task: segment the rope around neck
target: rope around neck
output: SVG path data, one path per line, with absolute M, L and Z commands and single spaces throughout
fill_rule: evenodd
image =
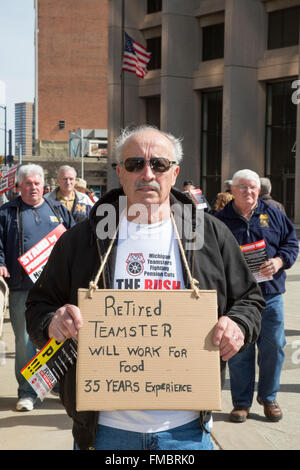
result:
M 200 295 L 199 289 L 197 286 L 199 283 L 199 281 L 193 278 L 191 274 L 190 269 L 186 257 L 181 241 L 172 211 L 170 214 L 174 229 L 185 268 L 187 272 L 188 277 L 191 288 L 194 292 L 197 299 Z M 99 279 L 107 261 L 114 243 L 116 239 L 119 229 L 121 221 L 120 220 L 112 239 L 101 265 L 100 266 L 94 281 L 90 281 L 89 286 L 89 292 L 88 297 L 92 299 L 92 293 L 97 290 L 97 287 Z

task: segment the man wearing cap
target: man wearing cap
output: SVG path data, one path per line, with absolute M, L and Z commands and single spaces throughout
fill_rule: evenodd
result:
M 51 192 L 46 194 L 45 198 L 61 202 L 71 213 L 75 222 L 76 223 L 80 222 L 87 218 L 93 205 L 89 197 L 85 193 L 75 189 L 76 177 L 76 169 L 67 165 L 59 167 L 57 178 L 58 186 Z M 82 184 L 86 184 L 85 180 L 80 178 Z

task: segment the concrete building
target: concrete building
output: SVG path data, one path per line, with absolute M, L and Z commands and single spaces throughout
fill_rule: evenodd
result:
M 178 182 L 179 188 L 184 180 L 191 179 L 202 188 L 209 201 L 222 189 L 223 181 L 230 178 L 237 169 L 249 168 L 271 179 L 273 186 L 272 197 L 284 203 L 288 214 L 295 223 L 300 224 L 300 115 L 298 111 L 299 47 L 299 24 L 300 0 L 132 0 L 126 2 L 125 19 L 122 23 L 122 5 L 124 0 L 110 0 L 109 55 L 111 59 L 108 80 L 109 116 L 108 125 L 110 142 L 120 132 L 121 87 L 120 77 L 122 49 L 121 33 L 123 24 L 126 32 L 153 53 L 145 79 L 139 79 L 132 73 L 124 72 L 124 125 L 151 123 L 182 137 L 185 155 Z M 109 186 L 117 183 L 114 174 L 109 172 Z
M 34 104 L 29 102 L 24 102 L 22 103 L 16 103 L 15 106 L 15 156 L 30 156 L 34 155 Z

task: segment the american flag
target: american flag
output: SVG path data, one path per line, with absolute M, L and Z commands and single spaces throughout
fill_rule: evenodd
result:
M 139 77 L 143 79 L 147 72 L 147 65 L 149 62 L 151 57 L 151 53 L 146 50 L 142 45 L 138 43 L 134 40 L 125 32 L 125 43 L 122 69 L 131 72 L 135 73 Z

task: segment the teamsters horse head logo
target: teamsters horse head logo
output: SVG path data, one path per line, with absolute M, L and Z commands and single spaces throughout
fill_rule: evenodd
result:
M 144 265 L 145 261 L 142 253 L 130 253 L 126 261 L 127 265 L 127 270 L 128 274 L 132 276 L 136 276 L 140 275 L 143 271 L 144 269 Z

